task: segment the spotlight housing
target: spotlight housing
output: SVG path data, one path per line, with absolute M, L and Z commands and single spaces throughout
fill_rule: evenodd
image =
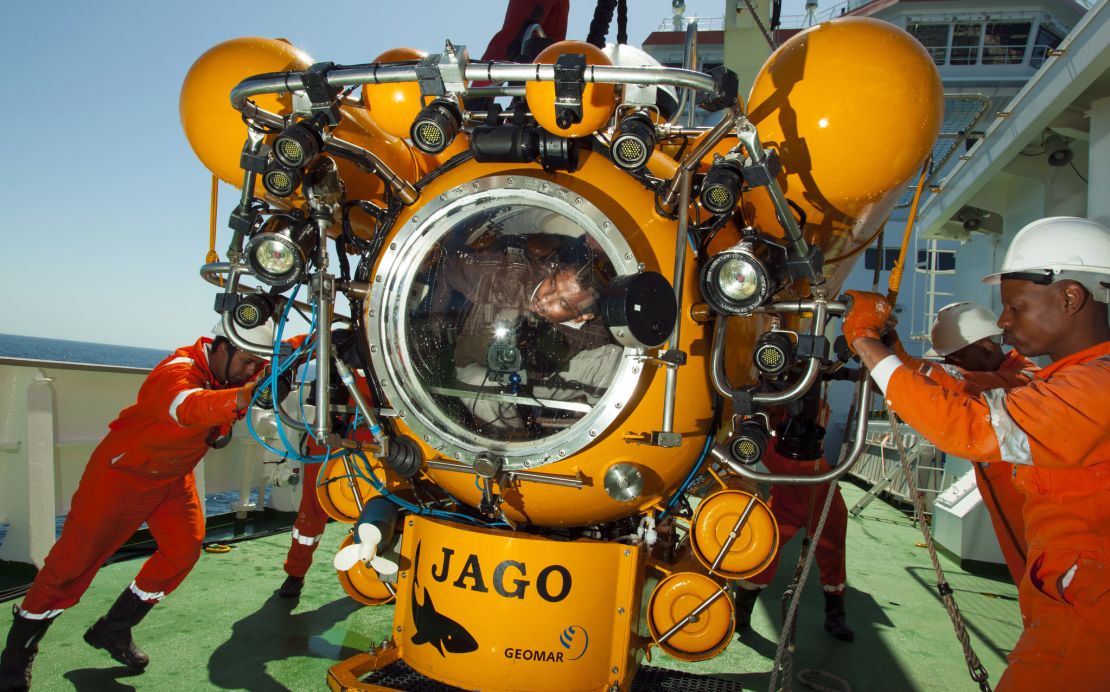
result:
M 252 274 L 260 280 L 274 287 L 286 288 L 302 280 L 307 273 L 309 261 L 318 241 L 318 230 L 315 224 L 308 220 L 294 220 L 287 216 L 275 215 L 269 219 L 247 244 L 245 251 L 246 263 Z
M 311 126 L 303 121 L 288 127 L 277 136 L 272 145 L 272 150 L 277 161 L 287 167 L 292 168 L 302 169 L 312 164 L 319 155 L 322 147 L 322 140 L 319 133 Z
M 729 444 L 730 453 L 737 462 L 744 465 L 754 465 L 760 461 L 767 447 L 769 436 L 767 429 L 757 419 L 749 419 L 741 423 L 730 439 Z
M 778 375 L 785 371 L 794 361 L 795 350 L 793 342 L 786 333 L 773 331 L 762 334 L 757 341 L 753 354 L 753 360 L 756 367 L 759 371 L 767 375 Z
M 739 163 L 731 158 L 718 157 L 703 179 L 700 194 L 700 199 L 703 207 L 711 213 L 717 215 L 729 213 L 736 207 L 738 200 L 743 179 Z
M 411 140 L 416 147 L 428 154 L 437 154 L 445 150 L 452 142 L 461 127 L 462 116 L 457 103 L 447 99 L 436 99 L 422 109 L 414 120 L 410 130 Z
M 255 399 L 254 404 L 260 408 L 270 410 L 274 408 L 275 401 L 273 388 L 271 387 L 270 378 L 267 376 L 260 380 L 257 386 L 257 396 Z M 293 377 L 292 369 L 281 372 L 277 375 L 276 394 L 276 401 L 279 403 L 284 400 L 291 390 Z
M 262 183 L 267 192 L 278 197 L 286 197 L 292 194 L 302 182 L 303 175 L 300 169 L 286 166 L 275 158 L 268 163 L 262 175 Z
M 712 257 L 704 266 L 701 273 L 701 289 L 704 297 L 714 311 L 720 314 L 735 315 L 747 315 L 766 301 L 772 293 L 772 279 L 764 263 L 754 254 L 752 244 L 746 240 Z
M 232 316 L 235 323 L 244 329 L 252 329 L 263 324 L 273 316 L 274 310 L 274 305 L 272 300 L 268 295 L 257 293 L 241 297 L 234 310 Z
M 643 167 L 650 158 L 656 143 L 654 125 L 649 115 L 643 111 L 637 111 L 621 119 L 619 123 L 611 145 L 611 155 L 615 164 L 624 170 L 635 171 Z

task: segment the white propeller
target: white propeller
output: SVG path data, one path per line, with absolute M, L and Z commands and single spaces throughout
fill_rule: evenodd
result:
M 359 525 L 357 530 L 359 541 L 343 548 L 336 554 L 332 563 L 337 571 L 348 571 L 360 561 L 382 575 L 390 575 L 398 572 L 398 564 L 377 554 L 377 548 L 382 536 L 380 530 L 374 525 L 368 522 Z

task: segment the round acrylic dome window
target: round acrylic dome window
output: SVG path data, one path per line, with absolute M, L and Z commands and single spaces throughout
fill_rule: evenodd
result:
M 600 434 L 620 410 L 611 402 L 627 400 L 635 383 L 637 351 L 618 344 L 601 318 L 600 304 L 607 285 L 616 277 L 637 270 L 631 252 L 613 224 L 585 200 L 562 187 L 532 178 L 508 176 L 482 179 L 430 202 L 405 224 L 385 254 L 371 295 L 369 327 L 375 365 L 390 403 L 414 431 L 446 455 L 469 462 L 478 453 L 494 451 L 512 468 L 539 466 L 574 453 Z

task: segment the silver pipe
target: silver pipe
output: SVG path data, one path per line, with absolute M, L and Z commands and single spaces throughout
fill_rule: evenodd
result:
M 682 305 L 688 226 L 688 212 L 690 192 L 691 174 L 688 170 L 681 170 L 679 174 L 681 178 L 673 278 L 673 287 L 677 305 Z M 666 373 L 662 432 L 668 433 L 673 431 L 674 410 L 677 385 L 678 364 L 668 362 Z M 669 341 L 670 350 L 680 350 L 681 313 L 676 320 Z
M 787 202 L 785 196 L 776 179 L 772 177 L 767 188 L 779 219 L 786 233 L 787 238 L 794 247 L 796 253 L 799 258 L 804 258 L 808 256 L 808 244 L 805 240 L 794 216 L 794 212 Z M 736 131 L 738 138 L 744 145 L 754 165 L 763 165 L 768 158 L 759 138 L 758 132 L 745 115 L 739 115 Z
M 756 481 L 787 485 L 811 485 L 835 481 L 848 472 L 858 460 L 864 448 L 872 396 L 869 373 L 861 368 L 859 384 L 857 390 L 857 417 L 855 423 L 853 444 L 845 460 L 825 473 L 812 476 L 801 476 L 765 473 L 757 471 L 734 461 L 724 445 L 716 444 L 710 449 L 710 455 L 719 463 L 724 465 L 737 474 Z
M 667 189 L 661 200 L 662 205 L 669 210 L 673 207 L 680 183 L 679 176 L 683 170 L 692 171 L 697 167 L 701 160 L 728 132 L 735 124 L 737 118 L 741 116 L 738 106 L 734 105 L 695 147 L 688 152 L 680 163 L 679 168 L 668 184 Z
M 202 265 L 199 273 L 202 278 L 209 283 L 221 288 L 225 287 L 226 281 L 219 276 L 228 273 L 232 262 L 214 262 Z M 362 282 L 349 282 L 348 290 L 355 298 L 364 299 L 369 295 L 369 284 Z M 238 285 L 235 290 L 242 294 L 252 294 L 267 293 L 264 289 L 250 286 Z M 312 306 L 302 301 L 293 301 L 293 305 L 305 311 L 311 311 Z M 352 318 L 341 314 L 334 314 L 332 318 L 335 321 L 350 323 Z M 250 274 L 240 266 L 239 274 Z
M 356 384 L 356 380 L 351 369 L 338 355 L 333 348 L 333 357 L 342 382 L 346 387 L 360 414 L 366 419 L 370 432 L 379 443 L 381 447 L 380 457 L 384 459 L 388 456 L 388 436 L 383 430 L 377 417 Z
M 820 356 L 810 356 L 804 374 L 789 388 L 779 392 L 760 392 L 752 395 L 752 402 L 767 405 L 787 403 L 805 394 L 818 379 L 822 362 Z M 715 327 L 711 351 L 711 359 L 710 376 L 712 385 L 721 396 L 729 399 L 733 398 L 735 389 L 729 381 L 724 366 L 725 335 L 726 329 L 721 323 Z M 810 311 L 814 312 L 810 334 L 815 337 L 823 337 L 827 310 L 825 301 L 815 300 L 782 303 L 786 308 L 781 312 Z M 804 311 L 795 307 L 805 305 Z M 841 311 L 844 304 L 837 304 Z M 767 307 L 774 307 L 781 304 L 774 304 Z
M 713 92 L 716 86 L 712 77 L 696 71 L 678 68 L 588 65 L 585 70 L 584 81 L 588 83 L 606 83 L 685 87 L 699 91 Z M 555 82 L 555 66 L 551 64 L 528 64 L 488 62 L 472 62 L 462 65 L 464 81 L 517 82 Z M 418 82 L 416 65 L 372 65 L 330 70 L 327 75 L 328 85 L 338 87 L 404 82 Z M 290 72 L 279 75 L 255 76 L 242 81 L 231 90 L 231 104 L 237 110 L 243 111 L 247 100 L 258 95 L 296 91 L 304 88 L 300 72 Z
M 221 324 L 226 337 L 236 348 L 267 359 L 273 356 L 273 344 L 260 345 L 247 340 L 238 333 L 238 327 L 234 322 L 231 310 L 221 314 Z M 233 294 L 237 292 L 238 280 L 241 269 L 236 265 L 229 264 L 228 279 L 225 286 L 225 294 Z
M 769 405 L 786 403 L 806 394 L 817 380 L 822 363 L 822 357 L 815 355 L 810 357 L 806 370 L 802 377 L 790 388 L 781 392 L 762 392 L 753 394 L 752 399 L 754 403 Z M 814 314 L 812 318 L 811 334 L 816 338 L 823 336 L 825 327 L 826 309 L 824 301 L 814 301 Z
M 722 588 L 708 598 L 660 637 L 657 641 L 658 644 L 663 644 L 670 638 L 689 623 L 696 621 L 698 616 L 719 598 L 726 594 Z
M 329 221 L 321 218 L 317 219 L 320 236 L 317 246 L 317 257 L 316 262 L 318 269 L 313 278 L 314 297 L 317 308 L 316 390 L 316 409 L 313 433 L 318 443 L 325 444 L 331 423 L 329 393 L 330 387 L 330 365 L 332 349 L 332 337 L 331 332 L 332 322 L 331 313 L 334 296 L 334 286 L 333 277 L 327 272 L 328 264 L 327 246 Z
M 694 70 L 697 64 L 697 19 L 692 19 L 687 27 L 684 46 L 683 68 Z M 678 108 L 669 122 L 676 125 L 684 112 L 688 112 L 687 124 L 692 124 L 694 108 L 693 101 L 693 91 L 689 89 L 683 89 Z
M 799 300 L 795 301 L 785 301 L 773 303 L 757 308 L 754 312 L 761 313 L 791 313 L 814 312 L 818 301 L 810 300 Z M 843 315 L 847 310 L 847 304 L 835 301 L 821 301 L 825 306 L 828 314 L 835 315 Z
M 373 168 L 373 172 L 377 175 L 396 192 L 404 204 L 411 205 L 419 198 L 419 193 L 414 186 L 399 176 L 377 156 L 371 151 L 324 132 L 323 137 L 326 144 L 336 148 L 368 160 Z
M 529 471 L 507 470 L 503 472 L 510 481 L 520 480 L 566 487 L 580 488 L 584 487 L 584 480 L 579 476 L 572 477 Z M 466 464 L 438 459 L 433 459 L 426 462 L 427 468 L 478 475 L 474 467 Z

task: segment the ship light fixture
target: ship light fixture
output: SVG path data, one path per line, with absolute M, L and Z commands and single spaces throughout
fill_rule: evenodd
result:
M 320 135 L 307 123 L 301 122 L 288 127 L 277 136 L 273 143 L 272 151 L 277 161 L 288 168 L 302 169 L 312 164 L 319 155 L 321 148 L 321 142 Z
M 752 465 L 760 461 L 766 449 L 769 437 L 767 430 L 759 421 L 751 419 L 741 423 L 729 442 L 730 453 L 737 462 L 744 465 Z
M 428 154 L 437 154 L 445 150 L 453 141 L 461 126 L 461 114 L 458 107 L 454 102 L 444 99 L 436 99 L 420 111 L 413 123 L 410 132 L 411 140 L 416 147 Z
M 720 314 L 747 315 L 766 301 L 770 293 L 770 277 L 764 264 L 753 254 L 751 243 L 743 242 L 716 255 L 705 264 L 701 274 L 701 287 L 703 295 L 713 310 Z
M 283 164 L 275 158 L 268 163 L 262 175 L 262 183 L 267 192 L 278 197 L 286 197 L 292 194 L 302 182 L 303 174 L 299 169 L 290 167 Z
M 711 213 L 717 215 L 729 213 L 735 208 L 738 201 L 742 181 L 742 177 L 739 165 L 734 161 L 719 157 L 706 174 L 702 184 L 700 195 L 701 202 L 704 208 Z
M 634 171 L 643 167 L 648 160 L 655 146 L 656 140 L 654 126 L 648 114 L 642 111 L 638 111 L 623 118 L 618 125 L 611 147 L 612 159 L 617 166 L 625 170 Z
M 248 243 L 245 250 L 247 265 L 253 275 L 261 281 L 276 287 L 288 287 L 300 281 L 307 272 L 309 259 L 318 239 L 316 226 L 310 221 L 293 221 L 285 217 L 274 216 Z
M 251 294 L 241 298 L 233 311 L 233 318 L 236 324 L 245 329 L 250 329 L 260 326 L 272 317 L 274 310 L 273 302 L 269 297 L 263 294 Z
M 794 359 L 794 349 L 792 340 L 783 332 L 767 332 L 758 339 L 753 354 L 753 360 L 757 369 L 766 375 L 778 375 L 787 369 L 792 363 Z

